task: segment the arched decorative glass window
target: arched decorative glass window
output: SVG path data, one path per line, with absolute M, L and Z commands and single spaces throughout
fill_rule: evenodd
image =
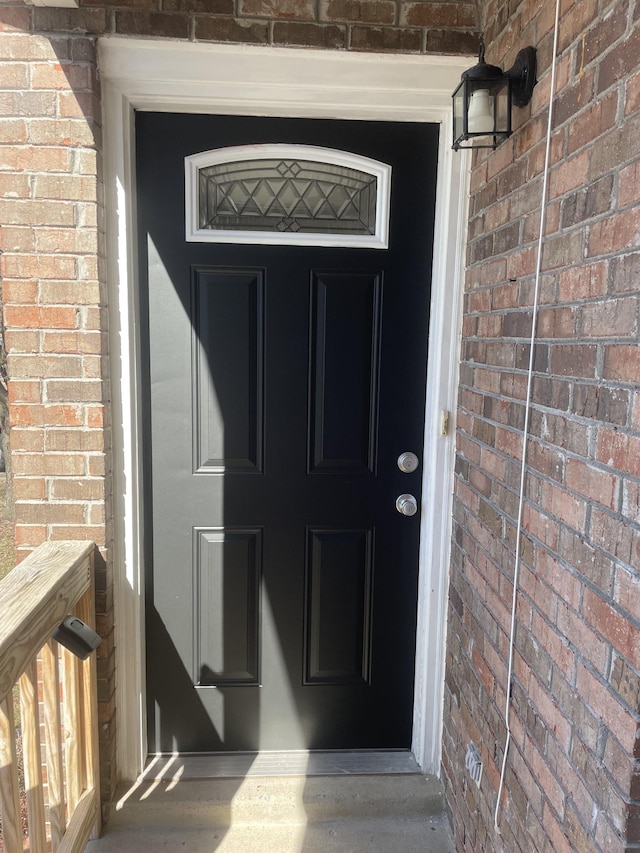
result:
M 270 144 L 240 146 L 208 151 L 185 158 L 186 218 L 186 240 L 193 242 L 314 245 L 387 248 L 388 240 L 391 166 L 347 152 L 306 145 Z

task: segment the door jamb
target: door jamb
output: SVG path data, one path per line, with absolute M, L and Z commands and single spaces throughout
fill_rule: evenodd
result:
M 444 679 L 444 663 L 455 439 L 454 413 L 456 405 L 469 172 L 468 154 L 451 152 L 451 92 L 472 60 L 466 57 L 390 55 L 116 38 L 100 38 L 97 52 L 103 88 L 104 165 L 113 439 L 114 585 L 116 621 L 116 702 L 118 709 L 117 765 L 121 779 L 134 779 L 142 771 L 147 754 L 144 685 L 144 560 L 141 456 L 140 347 L 138 323 L 134 129 L 134 109 L 165 111 L 433 122 L 440 123 L 425 426 L 413 742 L 412 751 L 424 772 L 440 775 Z M 442 412 L 450 413 L 448 431 L 442 430 Z

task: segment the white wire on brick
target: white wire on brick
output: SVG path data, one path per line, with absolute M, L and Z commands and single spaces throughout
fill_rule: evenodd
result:
M 495 828 L 499 829 L 500 806 L 505 779 L 507 761 L 511 737 L 511 689 L 513 674 L 516 616 L 520 567 L 520 553 L 528 445 L 535 344 L 537 333 L 537 324 L 542 257 L 546 216 L 554 101 L 560 9 L 560 0 L 556 0 L 554 34 L 552 56 L 548 120 L 541 204 L 541 211 L 535 277 L 534 296 L 524 423 L 523 429 L 520 486 L 517 525 L 510 632 L 505 717 L 506 735 L 503 759 L 494 817 Z

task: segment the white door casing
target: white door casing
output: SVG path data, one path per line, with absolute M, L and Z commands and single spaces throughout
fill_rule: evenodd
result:
M 439 153 L 426 404 L 413 740 L 412 750 L 423 771 L 440 775 L 445 640 L 454 456 L 454 418 L 443 436 L 441 412 L 455 412 L 468 192 L 468 154 L 451 152 L 451 93 L 473 60 L 465 57 L 387 55 L 115 38 L 102 38 L 98 44 L 99 67 L 103 87 L 104 167 L 113 424 L 113 456 L 114 566 L 116 637 L 117 766 L 122 779 L 136 779 L 146 760 L 146 731 L 144 689 L 144 578 L 140 431 L 140 355 L 138 323 L 133 111 L 138 110 L 434 122 L 441 124 Z

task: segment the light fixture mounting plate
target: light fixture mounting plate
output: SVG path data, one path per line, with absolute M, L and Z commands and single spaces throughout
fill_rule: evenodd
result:
M 536 77 L 536 49 L 531 46 L 519 50 L 513 65 L 505 74 L 511 81 L 512 102 L 519 107 L 524 107 L 530 102 L 534 88 L 537 82 Z

